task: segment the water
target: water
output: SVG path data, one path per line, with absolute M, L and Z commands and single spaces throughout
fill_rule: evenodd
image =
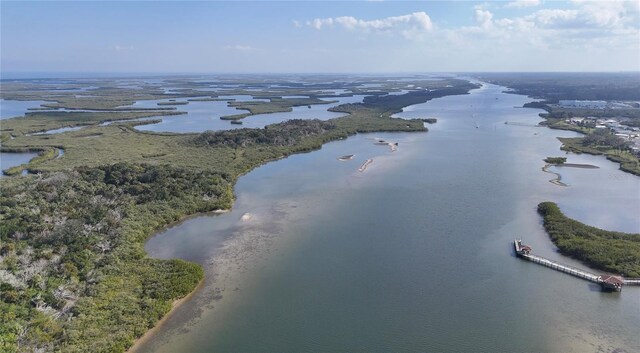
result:
M 572 133 L 533 127 L 504 125 L 504 121 L 538 122 L 538 110 L 515 108 L 530 100 L 525 97 L 501 93 L 501 87 L 487 85 L 469 95 L 446 97 L 413 107 L 398 116 L 437 116 L 439 120 L 428 133 L 360 135 L 325 145 L 321 150 L 270 163 L 242 177 L 236 187 L 237 201 L 230 214 L 196 217 L 157 235 L 145 245 L 150 255 L 165 258 L 178 257 L 202 263 L 208 275 L 205 284 L 192 299 L 178 309 L 140 348 L 139 352 L 431 352 L 544 352 L 639 351 L 640 288 L 628 287 L 621 293 L 602 293 L 593 284 L 514 258 L 511 247 L 513 239 L 522 237 L 540 255 L 583 268 L 580 264 L 558 254 L 543 229 L 535 208 L 540 201 L 556 201 L 568 215 L 594 226 L 640 233 L 640 178 L 618 171 L 616 165 L 599 157 L 568 155 L 568 162 L 599 165 L 600 169 L 560 169 L 570 186 L 564 188 L 547 182 L 552 176 L 541 171 L 544 157 L 563 155 L 555 136 L 576 136 Z M 374 137 L 399 142 L 399 150 L 391 153 L 387 147 L 373 145 Z M 375 160 L 364 173 L 356 171 L 367 157 Z M 354 161 L 340 162 L 335 157 L 355 153 Z
M 292 108 L 292 111 L 266 114 L 253 115 L 243 119 L 243 127 L 261 128 L 267 125 L 281 122 L 292 119 L 314 119 L 327 120 L 347 115 L 344 113 L 327 111 L 329 108 L 348 103 L 358 103 L 363 101 L 365 95 L 354 95 L 349 97 L 334 97 L 321 99 L 330 102 L 336 102 L 329 104 L 316 104 L 308 106 L 297 106 Z
M 221 116 L 240 114 L 246 112 L 229 106 L 227 101 L 189 101 L 187 105 L 179 105 L 173 106 L 179 111 L 187 112 L 187 115 L 164 116 L 150 117 L 137 120 L 149 120 L 160 119 L 163 121 L 156 124 L 142 125 L 135 128 L 145 131 L 164 132 L 185 133 L 202 132 L 208 130 L 224 130 L 244 127 L 240 125 L 232 125 L 228 120 L 220 120 Z M 131 106 L 137 108 L 168 107 L 172 106 L 158 106 L 157 102 L 168 102 L 169 99 L 139 101 Z M 221 96 L 220 98 L 239 101 L 256 101 L 249 95 L 237 95 L 233 96 Z M 176 101 L 185 101 L 188 99 L 176 99 Z
M 0 155 L 0 171 L 2 171 L 15 166 L 28 163 L 30 160 L 38 155 L 37 153 L 10 153 L 2 152 Z M 0 172 L 0 177 L 5 177 L 5 175 Z
M 177 111 L 186 111 L 186 115 L 150 117 L 136 120 L 143 121 L 147 120 L 162 119 L 160 123 L 138 126 L 137 129 L 145 131 L 182 133 L 225 130 L 241 128 L 262 128 L 267 125 L 277 123 L 291 119 L 318 119 L 325 120 L 346 115 L 342 113 L 330 112 L 326 110 L 339 104 L 362 102 L 364 95 L 355 95 L 351 97 L 324 98 L 328 102 L 337 101 L 336 103 L 326 104 L 318 104 L 306 106 L 293 107 L 291 112 L 286 112 L 266 114 L 259 114 L 242 119 L 243 125 L 235 125 L 226 120 L 219 120 L 221 116 L 240 114 L 248 111 L 229 107 L 227 101 L 209 101 L 205 102 L 191 101 L 186 105 L 176 105 Z M 266 99 L 256 99 L 249 95 L 233 95 L 229 96 L 220 96 L 219 98 L 238 101 L 270 101 Z M 157 103 L 170 101 L 167 99 L 160 100 L 140 101 L 131 106 L 137 108 L 147 108 L 158 107 Z M 175 101 L 183 101 L 182 98 Z
M 47 134 L 47 135 L 63 133 L 63 132 L 76 131 L 81 129 L 85 126 L 77 126 L 73 127 L 65 127 L 56 129 L 48 130 L 47 131 L 28 134 L 28 136 L 37 135 L 43 135 Z
M 8 100 L 0 99 L 0 120 L 7 119 L 15 117 L 20 117 L 24 116 L 26 112 L 28 112 L 30 108 L 37 108 L 46 103 L 45 101 L 24 101 Z

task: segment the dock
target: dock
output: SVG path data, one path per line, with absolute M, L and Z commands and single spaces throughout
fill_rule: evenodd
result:
M 532 249 L 529 245 L 524 245 L 521 240 L 514 240 L 514 248 L 516 255 L 521 258 L 569 275 L 583 279 L 597 284 L 601 286 L 603 290 L 620 292 L 623 285 L 635 285 L 640 286 L 640 278 L 631 278 L 625 279 L 619 276 L 617 276 L 606 274 L 599 275 L 570 266 L 563 264 L 538 256 L 531 254 Z

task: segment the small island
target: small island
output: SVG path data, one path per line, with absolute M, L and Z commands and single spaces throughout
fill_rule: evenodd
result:
M 543 202 L 538 205 L 538 213 L 543 217 L 544 227 L 553 242 L 562 254 L 569 256 L 582 261 L 593 268 L 620 274 L 626 277 L 640 277 L 640 264 L 638 260 L 640 256 L 640 234 L 625 233 L 605 230 L 590 226 L 567 217 L 563 214 L 557 204 L 550 202 Z
M 561 165 L 565 163 L 567 159 L 566 157 L 547 157 L 544 161 L 549 164 L 554 165 Z

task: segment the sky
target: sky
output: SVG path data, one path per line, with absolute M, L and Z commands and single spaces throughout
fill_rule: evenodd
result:
M 38 2 L 1 0 L 0 5 L 0 76 L 23 72 L 162 73 L 376 73 L 516 71 L 640 71 L 640 1 L 556 1 L 534 0 L 502 1 L 437 1 L 421 2 L 399 1 L 281 1 L 218 1 L 182 2 L 132 1 Z

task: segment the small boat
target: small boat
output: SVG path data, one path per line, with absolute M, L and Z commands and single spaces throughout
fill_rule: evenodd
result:
M 231 120 L 230 123 L 233 124 L 238 125 L 242 125 L 243 123 L 242 121 L 238 120 Z

